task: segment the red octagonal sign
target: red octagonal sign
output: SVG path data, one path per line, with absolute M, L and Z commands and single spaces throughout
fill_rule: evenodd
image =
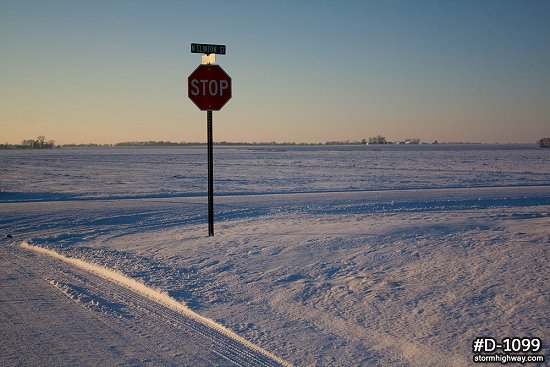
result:
M 195 70 L 188 78 L 188 96 L 197 106 L 201 111 L 218 111 L 223 107 L 232 96 L 231 89 L 231 77 L 218 65 L 214 65 L 209 64 L 205 65 L 199 65 Z

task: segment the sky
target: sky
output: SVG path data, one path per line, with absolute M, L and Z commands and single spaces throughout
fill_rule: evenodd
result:
M 392 141 L 419 137 L 423 142 L 462 141 L 493 143 L 531 143 L 550 135 L 550 0 L 386 0 L 382 1 L 230 0 L 189 1 L 161 0 L 0 0 L 0 143 L 13 143 L 43 135 L 59 144 L 162 140 L 175 141 L 206 141 L 206 112 L 199 110 L 187 97 L 187 77 L 201 62 L 201 55 L 190 53 L 190 43 L 226 44 L 227 55 L 218 55 L 216 61 L 232 78 L 232 99 L 218 112 L 213 112 L 214 140 L 241 142 L 315 142 L 354 140 L 381 135 Z

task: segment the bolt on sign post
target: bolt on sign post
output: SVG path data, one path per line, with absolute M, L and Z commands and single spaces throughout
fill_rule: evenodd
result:
M 208 162 L 208 236 L 214 236 L 213 184 L 213 144 L 212 111 L 219 111 L 227 102 L 232 97 L 231 86 L 231 77 L 218 65 L 214 65 L 215 59 L 215 54 L 220 54 L 224 55 L 226 51 L 226 45 L 198 44 L 193 43 L 191 46 L 191 53 L 203 53 L 202 62 L 188 78 L 188 96 L 201 111 L 207 111 L 207 140 Z

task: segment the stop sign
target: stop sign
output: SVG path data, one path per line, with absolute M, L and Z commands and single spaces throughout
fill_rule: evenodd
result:
M 197 106 L 201 111 L 217 111 L 221 109 L 232 96 L 231 91 L 231 77 L 218 65 L 214 65 L 209 64 L 205 65 L 199 65 L 195 70 L 188 78 L 188 96 Z

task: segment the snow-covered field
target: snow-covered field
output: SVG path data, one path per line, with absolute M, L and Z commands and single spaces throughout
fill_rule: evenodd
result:
M 444 146 L 215 147 L 216 237 L 206 237 L 206 147 L 89 149 L 65 149 L 50 151 L 0 151 L 0 311 L 0 365 L 279 365 L 287 363 L 298 366 L 472 366 L 472 341 L 476 336 L 509 337 L 540 337 L 547 359 L 550 351 L 550 278 L 549 265 L 550 224 L 550 151 L 532 146 Z M 168 296 L 209 321 L 205 324 L 138 291 L 62 260 L 21 247 L 23 241 L 118 272 Z

